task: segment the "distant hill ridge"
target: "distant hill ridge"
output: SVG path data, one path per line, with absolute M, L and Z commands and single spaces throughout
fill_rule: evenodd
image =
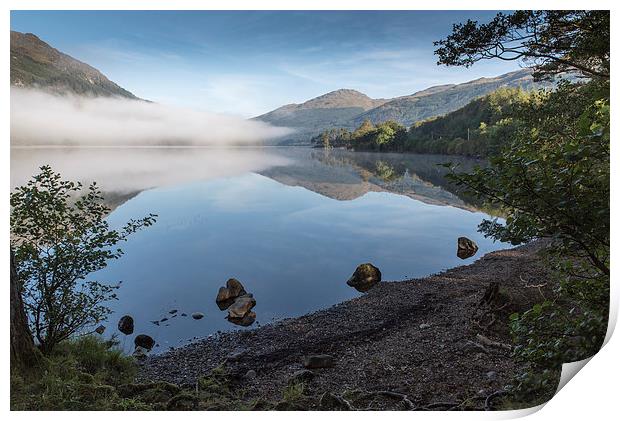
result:
M 530 69 L 522 69 L 495 77 L 481 78 L 460 84 L 450 84 L 434 86 L 412 94 L 391 99 L 373 99 L 362 93 L 349 89 L 343 89 L 331 92 L 300 104 L 289 104 L 254 118 L 279 126 L 293 127 L 297 132 L 286 139 L 284 143 L 295 144 L 308 143 L 310 138 L 327 129 L 343 127 L 352 130 L 359 126 L 364 120 L 368 119 L 375 124 L 389 120 L 393 120 L 408 126 L 431 117 L 441 116 L 458 109 L 472 101 L 502 87 L 518 87 L 527 90 L 551 85 L 549 82 L 534 82 Z
M 10 50 L 11 62 L 10 77 L 11 85 L 16 86 L 37 88 L 57 93 L 73 93 L 82 95 L 101 96 L 116 96 L 134 99 L 138 99 L 134 94 L 111 81 L 98 70 L 93 67 L 59 51 L 43 41 L 33 34 L 10 31 Z

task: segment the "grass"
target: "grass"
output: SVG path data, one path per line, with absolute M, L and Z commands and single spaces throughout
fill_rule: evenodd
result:
M 196 387 L 187 389 L 166 382 L 134 383 L 137 367 L 134 359 L 123 354 L 114 341 L 104 341 L 94 336 L 87 336 L 67 341 L 59 345 L 52 354 L 42 358 L 40 366 L 21 372 L 11 371 L 10 410 L 254 410 L 273 409 L 277 404 L 260 399 L 248 400 L 234 385 L 230 375 L 224 366 L 219 366 L 198 380 Z M 304 390 L 296 387 L 284 391 L 284 402 L 289 407 L 297 406 Z
M 117 404 L 125 408 L 129 404 L 117 395 L 116 386 L 132 381 L 137 370 L 134 360 L 130 357 L 126 356 L 112 344 L 104 342 L 92 336 L 86 336 L 81 338 L 64 342 L 50 355 L 43 358 L 39 367 L 33 368 L 26 372 L 11 372 L 11 410 L 67 410 L 118 409 Z

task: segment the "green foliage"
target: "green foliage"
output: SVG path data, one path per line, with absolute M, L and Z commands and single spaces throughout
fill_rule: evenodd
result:
M 518 88 L 500 88 L 490 94 L 475 100 L 458 110 L 443 116 L 416 123 L 409 130 L 404 150 L 419 153 L 429 153 L 485 157 L 497 154 L 512 136 L 520 123 L 514 116 L 515 109 L 526 105 L 537 98 L 537 93 L 524 91 Z
M 491 166 L 479 168 L 471 174 L 452 174 L 451 179 L 456 183 L 478 193 L 491 205 L 501 206 L 507 215 L 505 224 L 487 220 L 479 227 L 486 235 L 516 244 L 538 238 L 552 238 L 559 254 L 567 254 L 589 260 L 594 268 L 604 275 L 609 275 L 609 159 L 610 155 L 609 120 L 609 94 L 606 86 L 592 82 L 585 85 L 562 84 L 553 93 L 540 93 L 540 101 L 534 101 L 518 111 L 521 124 L 511 142 L 500 155 L 490 158 Z
M 393 121 L 387 121 L 375 126 L 367 119 L 355 131 L 351 132 L 345 129 L 333 129 L 327 130 L 320 135 L 312 139 L 313 144 L 325 147 L 343 147 L 364 150 L 402 150 L 406 137 L 406 129 L 401 125 Z
M 469 20 L 465 23 L 454 25 L 452 33 L 445 39 L 433 43 L 439 47 L 435 52 L 439 57 L 438 64 L 468 67 L 481 60 L 499 58 L 503 60 L 521 60 L 535 67 L 535 76 L 542 77 L 572 71 L 580 72 L 587 77 L 610 79 L 610 61 L 610 14 L 609 10 L 545 11 L 527 11 L 521 10 L 508 14 L 499 12 L 491 22 L 484 24 Z
M 105 267 L 110 259 L 118 259 L 122 254 L 122 249 L 113 247 L 133 233 L 154 223 L 156 215 L 151 215 L 139 220 L 132 220 L 119 230 L 110 230 L 105 217 L 110 210 L 103 204 L 104 198 L 94 182 L 83 192 L 81 183 L 64 180 L 48 166 L 43 166 L 40 173 L 34 176 L 25 186 L 19 187 L 10 195 L 11 213 L 10 221 L 11 233 L 11 246 L 14 251 L 18 277 L 22 285 L 24 304 L 31 330 L 42 351 L 49 354 L 55 345 L 90 326 L 100 322 L 110 313 L 104 302 L 116 298 L 114 291 L 119 287 L 88 279 L 88 275 Z
M 551 397 L 557 384 L 557 374 L 562 363 L 586 358 L 597 352 L 603 343 L 609 312 L 610 216 L 609 22 L 609 11 L 519 11 L 509 15 L 499 14 L 490 24 L 480 25 L 472 21 L 454 26 L 452 35 L 437 43 L 440 64 L 468 66 L 481 59 L 497 57 L 505 59 L 529 59 L 533 61 L 536 76 L 545 76 L 576 70 L 591 79 L 581 84 L 564 81 L 552 92 L 538 91 L 527 102 L 519 103 L 500 124 L 512 128 L 507 142 L 486 168 L 479 168 L 468 174 L 460 174 L 453 168 L 450 180 L 472 192 L 491 206 L 500 206 L 506 216 L 505 223 L 488 219 L 478 227 L 487 236 L 517 244 L 540 238 L 550 239 L 546 251 L 561 287 L 552 295 L 522 314 L 513 314 L 510 318 L 510 326 L 515 344 L 514 355 L 524 368 L 511 387 L 510 405 L 536 405 Z M 486 136 L 490 128 L 480 125 Z
M 116 392 L 115 386 L 132 380 L 136 372 L 135 361 L 130 357 L 124 356 L 121 350 L 108 348 L 107 344 L 95 337 L 86 336 L 79 339 L 63 342 L 51 353 L 45 357 L 43 367 L 33 371 L 21 373 L 11 373 L 11 410 L 110 410 L 128 406 L 135 408 L 130 402 L 123 402 Z

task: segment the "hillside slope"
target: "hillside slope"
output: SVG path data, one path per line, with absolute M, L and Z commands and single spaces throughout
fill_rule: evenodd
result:
M 529 70 L 524 69 L 491 78 L 482 78 L 456 85 L 446 85 L 425 90 L 412 95 L 396 98 L 368 111 L 361 114 L 354 119 L 354 125 L 359 126 L 365 119 L 369 119 L 375 124 L 389 120 L 394 120 L 408 127 L 416 122 L 432 117 L 439 116 L 458 109 L 466 105 L 473 100 L 503 87 L 519 87 L 528 90 L 545 85 L 534 81 Z
M 376 124 L 389 120 L 393 120 L 407 126 L 419 121 L 449 113 L 464 106 L 473 100 L 503 87 L 519 87 L 526 90 L 546 86 L 546 84 L 534 81 L 528 68 L 491 78 L 482 78 L 456 85 L 452 84 L 434 86 L 407 96 L 390 99 L 372 99 L 362 93 L 351 90 L 338 90 L 310 100 L 302 104 L 293 104 L 287 105 L 255 118 L 279 126 L 285 126 L 297 129 L 296 133 L 287 137 L 284 143 L 293 144 L 307 144 L 311 137 L 315 136 L 327 129 L 338 128 L 354 129 L 367 119 Z
M 138 99 L 135 95 L 111 81 L 98 70 L 59 51 L 46 43 L 33 34 L 10 31 L 10 53 L 11 57 L 10 78 L 12 86 L 37 88 L 58 93 L 70 93 L 94 96 L 118 96 L 133 99 Z

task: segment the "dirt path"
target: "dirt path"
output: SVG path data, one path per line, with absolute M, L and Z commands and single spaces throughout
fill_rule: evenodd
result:
M 530 286 L 545 283 L 547 274 L 535 252 L 540 246 L 531 245 L 490 253 L 471 265 L 458 267 L 427 278 L 400 282 L 382 282 L 362 296 L 321 311 L 252 330 L 226 333 L 148 359 L 141 369 L 139 376 L 141 380 L 164 380 L 179 384 L 194 384 L 197 378 L 223 363 L 237 380 L 236 386 L 249 398 L 261 397 L 278 402 L 292 375 L 302 368 L 302 356 L 314 354 L 329 354 L 336 360 L 333 367 L 314 370 L 314 378 L 306 382 L 305 394 L 316 397 L 327 391 L 340 394 L 358 390 L 366 392 L 387 391 L 405 395 L 414 406 L 430 406 L 438 409 L 451 403 L 461 403 L 463 408 L 483 408 L 485 398 L 508 383 L 518 369 L 509 349 L 500 345 L 510 343 L 507 321 L 512 312 L 525 310 L 541 300 L 545 290 Z M 357 408 L 361 403 L 366 408 L 406 409 L 409 403 L 396 395 L 358 392 Z M 491 303 L 480 303 L 491 282 L 499 282 L 499 295 L 492 297 Z M 498 343 L 489 345 L 485 338 Z

